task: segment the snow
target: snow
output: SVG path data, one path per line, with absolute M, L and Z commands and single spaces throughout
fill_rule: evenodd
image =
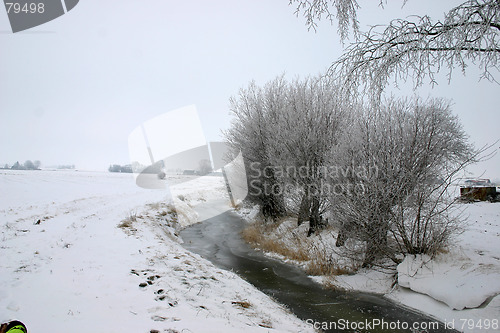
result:
M 168 181 L 173 202 L 169 193 L 163 190 L 146 190 L 136 186 L 132 175 L 95 172 L 61 171 L 24 171 L 0 170 L 0 321 L 19 319 L 27 324 L 30 332 L 66 332 L 105 331 L 114 332 L 185 331 L 200 332 L 265 332 L 270 330 L 280 332 L 312 331 L 311 327 L 290 314 L 286 309 L 231 272 L 216 268 L 209 262 L 183 248 L 177 233 L 179 229 L 209 216 L 198 216 L 196 204 L 218 199 L 228 200 L 221 177 L 203 177 L 169 176 Z M 464 332 L 476 332 L 480 322 L 484 325 L 481 331 L 498 331 L 491 326 L 488 330 L 484 323 L 499 319 L 500 311 L 500 203 L 481 202 L 464 205 L 469 226 L 448 249 L 433 259 L 423 256 L 408 256 L 398 268 L 398 285 L 393 286 L 394 272 L 363 269 L 356 274 L 313 278 L 346 289 L 380 293 L 391 299 L 429 314 Z M 306 223 L 291 237 L 289 228 L 296 228 L 295 220 L 284 221 L 281 230 L 291 239 L 304 234 L 304 245 L 315 241 L 331 250 L 335 237 L 330 230 L 305 238 Z M 248 219 L 258 219 L 258 208 L 239 211 Z M 178 223 L 170 221 L 173 206 L 178 212 Z M 136 219 L 127 225 L 118 226 L 131 219 Z
M 469 258 L 465 257 L 459 257 L 454 260 L 448 255 L 440 255 L 433 259 L 426 255 L 421 255 L 413 256 L 411 255 L 406 257 L 402 263 L 397 267 L 398 275 L 398 284 L 402 287 L 409 288 L 414 291 L 428 295 L 434 299 L 443 302 L 453 309 L 462 310 L 465 308 L 477 308 L 488 299 L 500 293 L 500 267 L 493 264 L 495 263 L 486 264 L 482 262 L 473 261 Z M 460 289 L 460 293 L 456 292 Z
M 23 321 L 31 332 L 149 332 L 154 329 L 163 332 L 281 332 L 312 331 L 311 327 L 291 314 L 283 307 L 233 273 L 219 269 L 199 256 L 184 249 L 177 234 L 179 228 L 198 221 L 195 204 L 216 198 L 224 198 L 225 189 L 221 177 L 204 177 L 185 182 L 186 178 L 175 176 L 167 180 L 172 186 L 173 204 L 168 193 L 161 190 L 146 190 L 136 186 L 132 175 L 95 172 L 61 171 L 23 171 L 1 170 L 0 177 L 0 322 L 15 319 Z M 171 220 L 172 205 L 177 209 L 179 216 L 178 224 Z
M 499 323 L 500 316 L 500 203 L 478 202 L 464 205 L 468 223 L 466 231 L 460 235 L 446 253 L 442 253 L 432 260 L 424 257 L 408 257 L 397 269 L 401 273 L 398 278 L 400 284 L 407 286 L 396 288 L 386 295 L 390 298 L 431 314 L 447 322 L 453 322 L 456 329 L 466 332 L 477 332 L 479 328 L 477 324 L 494 320 Z M 496 328 L 487 329 L 483 327 L 480 331 L 499 331 L 498 324 Z
M 311 276 L 315 281 L 346 290 L 354 290 L 380 294 L 390 299 L 428 314 L 463 332 L 477 332 L 479 329 L 484 332 L 499 331 L 500 325 L 500 203 L 478 202 L 462 204 L 467 224 L 466 230 L 456 238 L 450 246 L 432 260 L 426 256 L 409 256 L 397 267 L 397 271 L 378 268 L 360 269 L 354 274 L 330 276 Z M 297 228 L 295 218 L 285 218 L 277 228 L 266 232 L 265 237 L 269 239 L 283 240 L 293 248 L 309 249 L 309 257 L 314 258 L 320 253 L 328 253 L 335 262 L 350 265 L 335 246 L 336 233 L 334 229 L 327 229 L 310 237 L 306 237 L 307 221 Z M 260 218 L 253 210 L 243 210 L 239 213 L 250 221 Z M 295 262 L 273 253 L 269 256 L 280 258 L 306 268 L 309 262 Z M 398 284 L 394 284 L 396 276 Z
M 407 256 L 397 268 L 398 285 L 394 287 L 392 283 L 394 278 L 393 273 L 364 269 L 354 275 L 343 275 L 334 277 L 334 284 L 341 288 L 379 293 L 384 295 L 388 298 L 421 311 L 450 324 L 457 330 L 465 332 L 478 332 L 480 323 L 496 321 L 496 326 L 484 327 L 480 330 L 486 332 L 498 331 L 500 315 L 500 259 L 500 203 L 478 202 L 464 205 L 464 213 L 468 223 L 466 231 L 459 235 L 448 249 L 432 260 L 426 256 Z M 320 281 L 326 282 L 325 277 L 315 278 Z

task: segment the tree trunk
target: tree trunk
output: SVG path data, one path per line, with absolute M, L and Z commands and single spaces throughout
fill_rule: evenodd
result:
M 299 226 L 305 221 L 306 221 L 310 214 L 311 208 L 311 201 L 309 197 L 308 193 L 304 193 L 301 200 L 300 208 L 299 208 L 297 225 Z
M 311 210 L 309 219 L 310 223 L 309 231 L 308 232 L 308 237 L 311 235 L 317 230 L 321 223 L 321 218 L 319 210 L 320 208 L 320 202 L 318 197 L 314 196 L 312 200 Z
M 364 261 L 361 267 L 368 267 L 372 265 L 376 259 L 383 257 L 387 250 L 387 241 L 388 225 L 386 221 L 382 220 L 377 220 L 372 227 L 367 229 L 369 233 L 367 236 L 367 246 Z
M 262 193 L 260 199 L 262 203 L 262 212 L 265 217 L 269 217 L 275 220 L 286 215 L 286 208 L 285 204 L 284 195 L 281 186 L 275 176 L 273 171 L 270 176 L 263 179 L 263 183 L 267 184 L 267 187 L 273 189 L 270 193 Z

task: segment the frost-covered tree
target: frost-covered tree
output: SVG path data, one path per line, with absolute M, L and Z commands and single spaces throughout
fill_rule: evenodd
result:
M 32 170 L 36 169 L 34 163 L 30 160 L 26 160 L 24 164 L 24 168 L 28 170 Z
M 359 8 L 357 0 L 291 0 L 290 4 L 297 3 L 297 14 L 303 13 L 307 25 L 314 28 L 317 21 L 323 18 L 334 20 L 332 8 L 336 9 L 336 17 L 338 18 L 340 35 L 345 41 L 351 26 L 357 40 L 350 45 L 341 57 L 335 61 L 329 70 L 330 74 L 342 80 L 350 93 L 356 93 L 360 87 L 376 96 L 380 94 L 390 80 L 395 81 L 411 79 L 415 87 L 420 86 L 427 78 L 430 83 L 435 83 L 435 74 L 443 69 L 447 70 L 449 80 L 454 69 L 458 68 L 464 72 L 468 64 L 472 63 L 482 71 L 482 78 L 495 81 L 491 69 L 500 70 L 500 0 L 468 0 L 446 13 L 443 20 L 434 21 L 428 16 L 414 16 L 416 20 L 396 19 L 385 25 L 375 26 L 367 32 L 360 32 L 355 10 Z
M 206 175 L 212 172 L 212 167 L 210 161 L 206 159 L 203 159 L 199 161 L 198 171 L 200 175 Z
M 286 208 L 299 214 L 298 222 L 310 221 L 310 234 L 321 224 L 321 214 L 325 207 L 327 197 L 321 193 L 321 179 L 320 168 L 329 162 L 330 153 L 337 139 L 343 112 L 337 88 L 327 79 L 319 77 L 309 78 L 288 82 L 281 76 L 262 87 L 258 87 L 252 82 L 247 89 L 241 90 L 239 97 L 231 102 L 234 117 L 231 129 L 226 133 L 226 137 L 235 154 L 241 150 L 246 161 L 249 184 L 249 199 L 261 204 L 264 214 L 270 216 L 278 216 L 284 214 Z
M 264 88 L 258 86 L 252 81 L 246 89 L 240 89 L 238 97 L 231 98 L 230 103 L 233 116 L 231 127 L 224 135 L 235 156 L 240 152 L 243 154 L 246 167 L 249 192 L 247 196 L 248 200 L 261 206 L 262 212 L 265 217 L 275 219 L 284 215 L 286 211 L 282 184 L 275 174 L 276 158 L 276 145 L 278 141 L 274 139 L 277 133 L 276 128 L 277 122 L 276 118 L 283 108 L 280 102 L 285 101 L 285 83 L 282 77 L 267 84 Z
M 336 205 L 332 205 L 334 216 L 343 226 L 336 245 L 343 246 L 346 237 L 356 238 L 367 244 L 362 250 L 364 265 L 369 265 L 379 258 L 390 258 L 395 262 L 399 262 L 398 254 L 411 254 L 424 253 L 432 255 L 446 244 L 452 234 L 458 230 L 459 220 L 451 211 L 455 197 L 448 190 L 457 175 L 468 165 L 476 161 L 478 153 L 468 141 L 468 138 L 456 116 L 452 114 L 448 103 L 442 100 L 436 99 L 425 101 L 417 100 L 393 99 L 386 102 L 376 110 L 372 109 L 358 114 L 348 134 L 343 137 L 344 141 L 337 155 L 338 163 L 360 167 L 369 172 L 349 174 L 341 180 L 345 183 L 358 185 L 363 191 L 351 191 L 335 198 Z
M 281 163 L 291 172 L 287 172 L 288 181 L 299 188 L 300 202 L 298 206 L 298 225 L 305 221 L 309 221 L 310 227 L 308 234 L 311 235 L 322 223 L 322 213 L 327 209 L 329 201 L 329 194 L 323 185 L 328 183 L 328 176 L 321 172 L 330 162 L 331 151 L 338 141 L 346 115 L 346 110 L 342 106 L 342 99 L 336 86 L 329 79 L 322 77 L 316 77 L 303 80 L 295 80 L 289 84 L 287 100 L 288 106 L 282 115 L 280 123 L 282 128 L 280 132 L 285 134 L 280 137 L 282 149 L 286 157 Z

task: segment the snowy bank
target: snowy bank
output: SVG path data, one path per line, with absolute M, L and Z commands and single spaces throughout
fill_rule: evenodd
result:
M 387 297 L 433 315 L 441 320 L 454 323 L 453 328 L 466 332 L 497 332 L 500 328 L 499 322 L 500 310 L 500 203 L 478 202 L 464 205 L 468 223 L 466 231 L 457 237 L 446 253 L 441 254 L 431 261 L 424 257 L 409 257 L 397 270 L 403 274 L 398 279 L 399 283 L 407 286 L 397 288 L 386 294 Z M 483 324 L 496 323 L 494 327 Z
M 18 319 L 26 324 L 30 333 L 45 332 L 218 332 L 308 332 L 312 329 L 281 306 L 233 273 L 216 268 L 209 262 L 183 248 L 176 233 L 178 226 L 171 220 L 169 195 L 162 190 L 147 190 L 137 187 L 130 175 L 120 174 L 65 171 L 26 171 L 12 172 L 8 170 L 0 173 L 0 256 L 0 321 Z M 207 200 L 213 195 L 222 196 L 220 178 L 205 179 L 205 192 L 199 184 L 192 193 L 187 182 L 181 205 L 174 206 L 186 216 L 186 221 L 197 222 L 192 213 L 196 202 Z
M 480 202 L 462 205 L 468 222 L 467 230 L 455 239 L 453 245 L 432 260 L 425 256 L 409 256 L 398 266 L 397 271 L 377 268 L 373 269 L 359 269 L 356 273 L 330 276 L 311 276 L 318 282 L 337 288 L 381 294 L 390 299 L 428 314 L 452 326 L 459 331 L 470 332 L 484 331 L 491 332 L 500 330 L 500 203 Z M 307 222 L 298 227 L 294 218 L 285 218 L 278 227 L 265 229 L 263 238 L 277 242 L 284 241 L 293 251 L 308 251 L 304 256 L 312 259 L 296 262 L 275 254 L 270 255 L 296 264 L 307 269 L 310 263 L 318 256 L 325 256 L 330 262 L 349 266 L 349 260 L 343 257 L 335 246 L 336 233 L 334 229 L 327 229 L 306 238 Z M 250 221 L 254 221 L 260 218 L 255 208 L 241 210 L 240 215 Z
M 398 276 L 398 284 L 402 287 L 408 288 L 412 290 L 429 296 L 436 300 L 443 302 L 453 309 L 458 310 L 462 310 L 465 308 L 476 308 L 482 305 L 485 301 L 494 296 L 500 294 L 500 267 L 493 264 L 485 264 L 481 262 L 473 262 L 469 258 L 459 257 L 452 258 L 451 255 L 442 254 L 433 259 L 425 255 L 407 256 L 401 264 L 397 266 Z

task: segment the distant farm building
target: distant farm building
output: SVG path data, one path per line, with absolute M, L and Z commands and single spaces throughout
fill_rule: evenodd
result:
M 465 181 L 463 186 L 461 186 L 460 191 L 460 195 L 462 199 L 469 200 L 476 200 L 485 201 L 489 200 L 492 201 L 497 200 L 498 196 L 497 190 L 495 185 L 491 183 L 490 179 L 471 179 Z

